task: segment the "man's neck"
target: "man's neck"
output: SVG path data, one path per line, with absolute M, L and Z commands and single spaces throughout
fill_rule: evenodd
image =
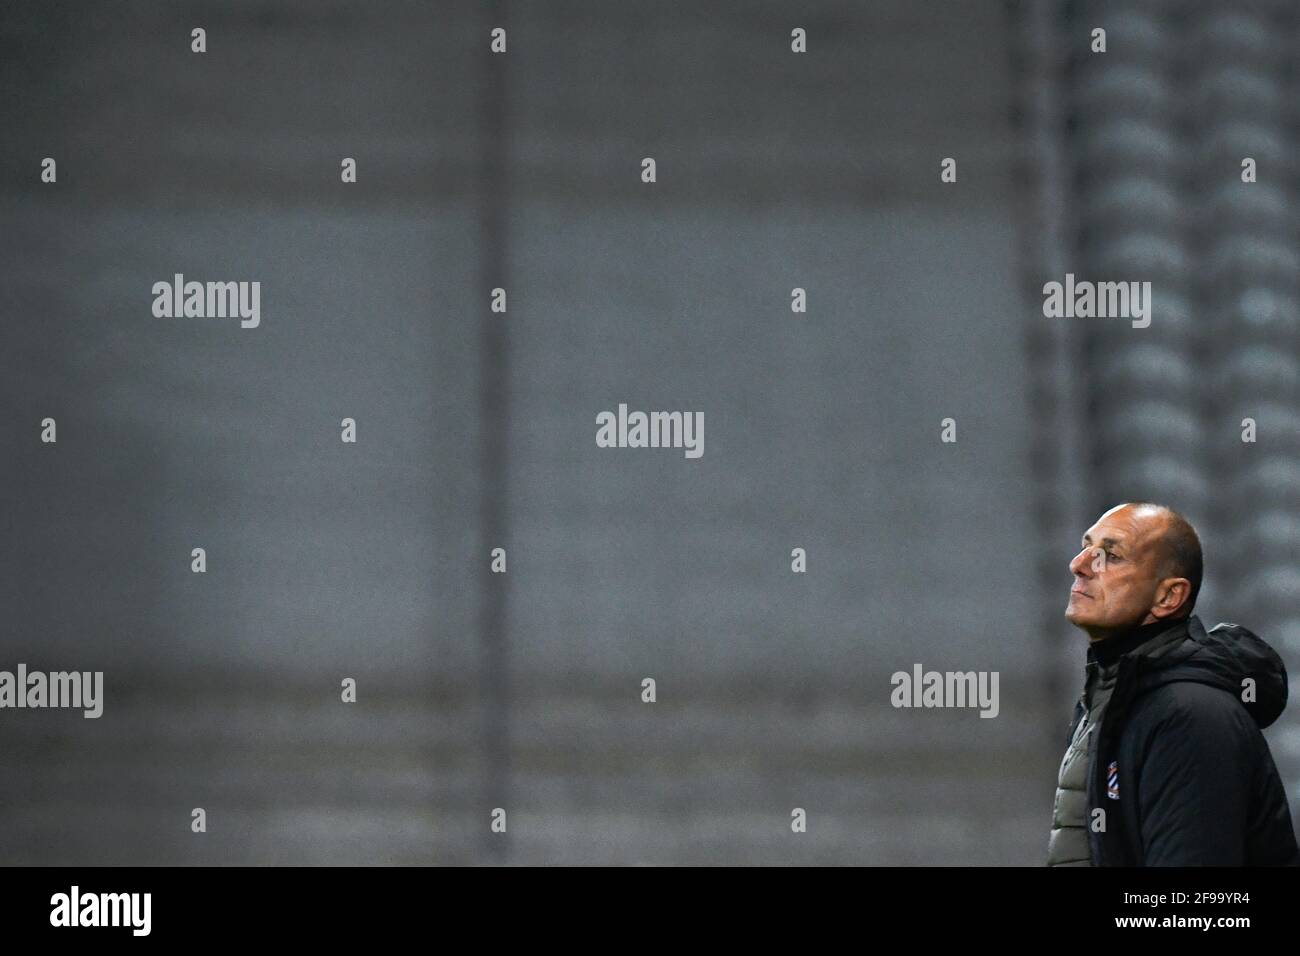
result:
M 1132 624 L 1122 627 L 1088 631 L 1089 646 L 1096 646 L 1107 641 L 1120 640 L 1130 635 L 1153 628 L 1153 626 L 1161 623 L 1161 619 L 1151 619 L 1139 624 Z
M 1145 643 L 1152 638 L 1186 621 L 1186 617 L 1177 619 L 1161 618 L 1125 629 L 1106 632 L 1103 637 L 1090 635 L 1088 658 L 1099 662 L 1104 666 L 1112 663 L 1125 653 Z

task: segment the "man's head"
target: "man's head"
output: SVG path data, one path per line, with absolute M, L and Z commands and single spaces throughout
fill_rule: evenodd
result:
M 1158 620 L 1174 621 L 1190 615 L 1202 582 L 1202 557 L 1199 539 L 1191 524 L 1173 509 L 1150 503 L 1125 503 L 1109 510 L 1083 535 L 1082 549 L 1069 564 L 1075 578 L 1065 615 L 1072 624 L 1088 632 L 1091 640 L 1100 640 Z

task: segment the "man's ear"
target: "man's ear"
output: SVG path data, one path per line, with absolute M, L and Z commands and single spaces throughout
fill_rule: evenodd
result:
M 1190 594 L 1191 585 L 1189 579 L 1178 577 L 1163 579 L 1157 587 L 1156 601 L 1151 609 L 1150 613 L 1159 619 L 1168 617 L 1177 613 L 1185 604 Z

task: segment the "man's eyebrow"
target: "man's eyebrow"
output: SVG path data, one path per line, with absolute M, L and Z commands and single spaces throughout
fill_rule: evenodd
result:
M 1107 547 L 1111 547 L 1117 545 L 1123 546 L 1123 541 L 1109 537 L 1106 537 L 1102 539 L 1101 545 Z M 1085 545 L 1089 544 L 1091 540 L 1091 535 L 1085 534 L 1082 540 Z

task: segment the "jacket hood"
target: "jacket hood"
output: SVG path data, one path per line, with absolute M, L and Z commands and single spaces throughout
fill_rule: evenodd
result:
M 1177 681 L 1192 681 L 1218 687 L 1227 691 L 1241 701 L 1261 729 L 1270 726 L 1284 710 L 1288 697 L 1287 673 L 1283 661 L 1272 647 L 1247 628 L 1231 623 L 1221 623 L 1207 631 L 1194 614 L 1187 621 L 1187 638 L 1170 653 L 1143 660 L 1142 690 Z M 1254 701 L 1242 700 L 1247 678 L 1254 680 Z

